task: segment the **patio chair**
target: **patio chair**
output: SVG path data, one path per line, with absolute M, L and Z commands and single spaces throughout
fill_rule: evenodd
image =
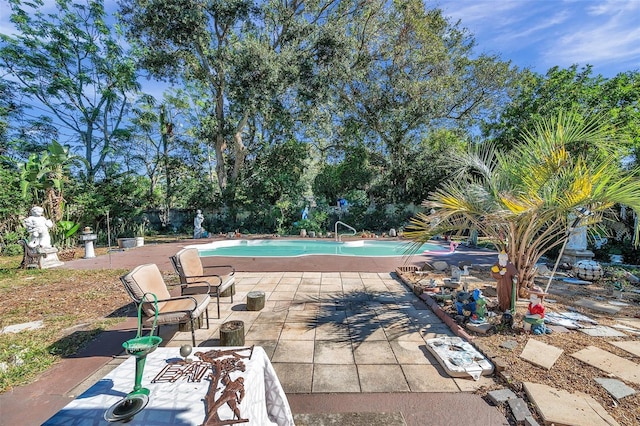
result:
M 216 296 L 218 317 L 220 319 L 220 294 L 231 287 L 235 281 L 235 268 L 230 265 L 222 265 L 204 266 L 201 261 L 197 248 L 184 248 L 171 257 L 171 261 L 180 279 L 182 286 L 182 295 L 189 294 L 206 293 Z M 230 290 L 231 302 L 233 304 L 233 291 Z M 217 270 L 224 273 L 215 273 L 210 271 Z
M 195 321 L 204 313 L 206 317 L 207 330 L 209 326 L 208 306 L 210 301 L 209 293 L 177 296 L 171 296 L 168 290 L 161 273 L 156 264 L 145 264 L 136 267 L 127 274 L 120 277 L 129 296 L 133 299 L 137 306 L 142 303 L 143 318 L 142 323 L 146 326 L 152 326 L 155 315 L 155 307 L 153 301 L 148 296 L 144 298 L 146 293 L 156 294 L 158 311 L 157 323 L 158 327 L 163 324 L 190 323 L 193 344 L 195 348 Z

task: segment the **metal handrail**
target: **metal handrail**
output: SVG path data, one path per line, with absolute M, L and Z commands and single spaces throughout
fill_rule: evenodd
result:
M 335 224 L 335 229 L 336 241 L 339 242 L 341 241 L 341 236 L 347 234 L 338 234 L 338 225 L 340 224 L 352 230 L 354 232 L 350 235 L 356 235 L 357 231 L 356 229 L 345 223 L 341 221 L 337 221 Z

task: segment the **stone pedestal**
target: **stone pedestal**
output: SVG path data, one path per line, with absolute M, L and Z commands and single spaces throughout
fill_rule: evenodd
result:
M 574 265 L 581 260 L 590 260 L 594 258 L 594 254 L 591 250 L 583 249 L 574 249 L 566 248 L 560 261 L 563 263 L 565 262 Z
M 85 259 L 94 258 L 96 257 L 94 249 L 94 243 L 97 239 L 97 234 L 89 233 L 83 233 L 79 236 L 79 240 L 84 242 L 85 255 L 84 256 Z
M 64 264 L 63 262 L 59 260 L 57 253 L 58 253 L 58 249 L 54 247 L 49 248 L 40 248 L 39 251 L 40 255 L 39 260 L 39 269 L 45 269 L 60 266 Z

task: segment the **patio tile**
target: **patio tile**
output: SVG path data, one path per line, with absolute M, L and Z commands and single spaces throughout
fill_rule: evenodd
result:
M 411 392 L 458 392 L 459 389 L 454 380 L 444 373 L 442 369 L 432 365 L 416 364 L 402 364 L 401 368 L 408 383 Z
M 311 393 L 312 389 L 313 364 L 287 363 L 280 363 L 274 362 L 272 364 L 275 370 L 279 380 L 284 389 L 285 393 Z
M 384 365 L 358 364 L 358 374 L 360 381 L 362 392 L 407 392 L 411 390 L 399 365 Z
M 330 294 L 334 294 L 341 293 L 342 291 L 342 284 L 333 284 L 325 283 L 323 282 L 320 286 L 320 294 L 326 293 Z
M 273 362 L 284 363 L 313 363 L 314 341 L 287 341 L 279 340 L 273 356 Z
M 387 337 L 383 329 L 380 325 L 376 324 L 366 324 L 356 325 L 350 324 L 349 327 L 352 340 L 356 342 L 387 341 Z
M 314 278 L 309 278 L 303 277 L 301 282 L 300 285 L 300 289 L 303 289 L 312 286 L 317 286 L 319 287 L 321 283 L 321 279 L 320 277 Z
M 304 341 L 309 340 L 313 341 L 315 337 L 315 327 L 311 326 L 307 323 L 292 323 L 286 322 L 284 326 L 280 335 L 280 340 L 300 340 Z
M 354 357 L 357 364 L 397 364 L 397 361 L 389 343 L 386 341 L 366 341 L 359 343 L 354 343 Z
M 345 324 L 323 323 L 317 325 L 316 330 L 316 340 L 341 341 L 350 341 L 349 327 Z
M 360 272 L 359 275 L 362 278 L 374 279 L 378 279 L 379 278 L 378 273 L 372 272 Z
M 245 329 L 245 339 L 250 340 L 276 340 L 279 338 L 283 325 L 282 323 L 254 323 L 251 327 L 247 333 L 246 328 Z
M 360 388 L 357 368 L 355 364 L 349 365 L 326 365 L 314 364 L 312 392 L 319 393 L 360 392 Z
M 395 340 L 390 342 L 390 345 L 399 364 L 430 364 L 427 355 L 428 350 L 426 348 L 423 341 L 422 344 L 416 342 Z
M 341 274 L 340 272 L 322 272 L 321 275 L 322 278 L 340 278 Z
M 286 319 L 287 322 L 302 323 L 316 323 L 317 312 L 314 310 L 289 310 Z
M 355 364 L 351 342 L 315 341 L 314 358 L 314 363 L 319 364 Z
M 391 342 L 395 341 L 406 342 L 413 342 L 424 346 L 424 340 L 419 332 L 408 329 L 402 328 L 391 328 L 389 329 L 385 328 L 385 334 L 387 335 L 387 339 Z
M 282 283 L 278 284 L 275 290 L 277 292 L 289 292 L 294 293 L 298 290 L 299 286 L 298 284 L 285 284 Z
M 473 392 L 481 388 L 486 387 L 490 387 L 495 385 L 495 381 L 489 376 L 480 376 L 479 380 L 475 380 L 469 376 L 464 378 L 453 378 L 460 391 L 465 392 Z
M 263 311 L 265 310 L 259 312 L 259 314 L 254 323 L 273 323 L 277 322 L 284 323 L 287 316 L 288 312 L 287 310 L 277 311 Z
M 274 291 L 269 296 L 267 300 L 272 301 L 290 301 L 294 300 L 295 293 L 293 292 L 284 292 Z
M 283 278 L 302 278 L 303 274 L 303 272 L 284 272 L 283 274 Z
M 277 341 L 273 340 L 249 340 L 245 339 L 245 347 L 249 347 L 253 345 L 262 347 L 264 349 L 267 356 L 271 361 L 277 345 Z
M 344 282 L 344 279 L 351 279 L 355 278 L 359 279 L 360 277 L 360 273 L 358 272 L 340 272 L 340 275 Z
M 302 274 L 303 279 L 318 279 L 322 278 L 323 274 L 322 272 L 303 272 L 303 276 Z
M 319 284 L 309 284 L 307 285 L 300 285 L 297 290 L 297 294 L 313 294 L 317 295 L 320 293 L 321 285 Z

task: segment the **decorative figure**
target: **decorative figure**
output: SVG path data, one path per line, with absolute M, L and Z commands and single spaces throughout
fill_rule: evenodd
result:
M 53 227 L 53 222 L 43 216 L 44 212 L 43 208 L 35 205 L 30 211 L 30 216 L 24 220 L 24 224 L 29 234 L 28 246 L 32 248 L 51 248 L 51 238 L 48 230 Z
M 304 220 L 308 219 L 308 215 L 309 211 L 308 205 L 307 207 L 306 205 L 301 214 L 301 219 Z
M 542 304 L 538 296 L 533 293 L 530 298 L 530 301 L 527 312 L 524 318 L 524 326 L 525 330 L 531 330 L 535 335 L 548 334 L 552 332 L 544 323 L 544 318 L 545 308 Z
M 497 286 L 498 307 L 501 312 L 504 312 L 510 310 L 512 306 L 512 302 L 515 303 L 515 300 L 512 301 L 513 283 L 513 278 L 518 276 L 518 272 L 514 265 L 508 260 L 508 256 L 503 250 L 498 256 L 498 262 L 492 266 L 491 271 L 492 277 L 497 280 L 496 286 Z
M 246 367 L 242 359 L 250 359 L 253 351 L 253 347 L 245 348 L 225 350 L 212 350 L 205 353 L 199 352 L 194 353 L 203 361 L 207 362 L 211 365 L 210 384 L 209 390 L 205 396 L 206 414 L 203 426 L 217 426 L 241 423 L 248 423 L 249 419 L 241 417 L 240 407 L 238 406 L 242 401 L 245 395 L 244 382 L 244 378 L 239 377 L 235 380 L 231 380 L 230 374 L 237 371 L 246 371 Z M 227 420 L 221 420 L 217 411 L 225 404 L 235 413 L 233 419 Z M 240 352 L 250 350 L 249 356 L 241 355 Z M 218 390 L 222 390 L 220 395 L 216 400 L 216 394 Z
M 194 230 L 193 237 L 194 239 L 205 238 L 207 237 L 207 233 L 206 231 L 202 226 L 202 225 L 204 221 L 204 217 L 201 210 L 199 208 L 196 215 L 194 219 Z

